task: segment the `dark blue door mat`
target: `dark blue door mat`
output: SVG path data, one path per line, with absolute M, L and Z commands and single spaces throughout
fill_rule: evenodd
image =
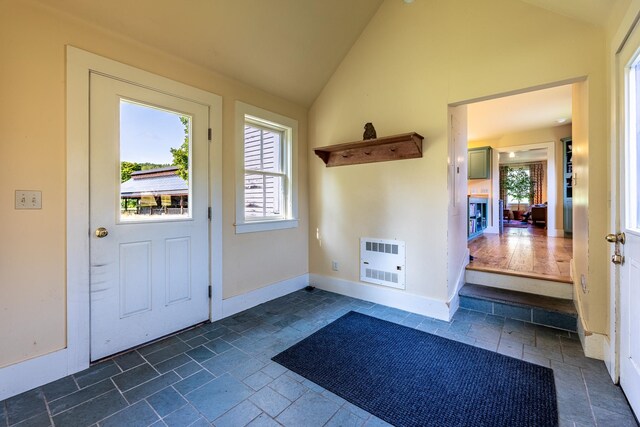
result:
M 530 427 L 556 426 L 558 422 L 555 386 L 552 369 L 547 368 L 358 313 L 350 312 L 271 359 L 395 426 L 505 426 Z

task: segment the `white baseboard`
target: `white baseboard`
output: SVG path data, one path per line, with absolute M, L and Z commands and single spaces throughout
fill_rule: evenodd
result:
M 465 282 L 466 274 L 466 267 L 469 263 L 469 258 L 470 252 L 467 247 L 460 264 L 461 266 L 459 270 L 455 285 L 453 289 L 453 293 L 449 294 L 449 299 L 447 304 L 449 307 L 449 320 L 451 319 L 459 307 L 459 293 L 460 289 L 464 286 Z
M 68 353 L 67 349 L 63 349 L 45 355 L 10 365 L 0 369 L 0 401 L 48 383 L 73 373 L 68 371 L 68 365 L 67 361 Z
M 71 354 L 67 348 L 5 367 L 0 369 L 0 401 L 80 371 L 69 360 Z M 223 317 L 229 316 L 268 301 L 285 295 L 303 288 L 309 284 L 309 278 L 308 273 L 300 276 L 270 285 L 242 295 L 222 300 Z
M 578 333 L 583 349 L 585 356 L 588 357 L 600 360 L 605 360 L 605 356 L 608 352 L 607 338 L 604 334 L 596 333 L 585 330 L 581 317 L 579 315 L 577 324 L 578 328 Z
M 617 384 L 619 382 L 618 373 L 616 370 L 615 361 L 616 354 L 613 351 L 613 347 L 609 336 L 605 336 L 603 346 L 604 362 L 608 372 L 613 382 Z
M 564 230 L 562 229 L 547 229 L 547 236 L 550 237 L 564 237 Z
M 449 306 L 446 301 L 437 300 L 409 293 L 403 290 L 396 289 L 362 283 L 315 274 L 309 274 L 309 280 L 310 284 L 320 289 L 367 301 L 392 307 L 422 315 L 446 321 L 450 320 L 450 311 Z
M 309 274 L 304 274 L 299 276 L 269 285 L 244 294 L 228 298 L 222 301 L 222 318 L 227 317 L 269 301 L 283 296 L 303 288 L 309 284 Z

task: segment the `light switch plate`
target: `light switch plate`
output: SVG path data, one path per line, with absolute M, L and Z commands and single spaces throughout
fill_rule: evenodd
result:
M 26 190 L 15 190 L 15 209 L 42 209 L 42 191 Z

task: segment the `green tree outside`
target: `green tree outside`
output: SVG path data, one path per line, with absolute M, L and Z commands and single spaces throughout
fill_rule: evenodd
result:
M 181 115 L 180 120 L 184 127 L 184 140 L 179 148 L 171 148 L 170 150 L 173 157 L 173 165 L 178 167 L 177 174 L 188 183 L 189 163 L 189 142 L 190 138 L 189 134 L 190 128 L 190 118 Z
M 532 182 L 529 175 L 525 169 L 521 167 L 519 168 L 513 168 L 509 167 L 504 185 L 508 195 L 518 201 L 518 212 L 520 209 L 520 201 L 529 197 L 530 197 L 532 190 Z
M 132 172 L 139 171 L 141 170 L 142 166 L 139 164 L 134 162 L 122 161 L 121 164 L 121 183 L 124 182 L 128 181 L 131 177 Z

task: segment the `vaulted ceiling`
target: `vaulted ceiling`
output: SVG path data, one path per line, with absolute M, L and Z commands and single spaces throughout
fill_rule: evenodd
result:
M 194 0 L 190 1 L 168 0 L 36 0 L 50 7 L 82 19 L 245 83 L 308 107 L 317 96 L 384 0 Z
M 79 18 L 225 75 L 255 87 L 305 106 L 310 106 L 381 5 L 384 0 L 195 0 L 187 2 L 176 0 L 34 0 L 51 8 Z M 525 2 L 573 18 L 603 26 L 613 3 L 626 0 L 511 0 Z
M 520 0 L 525 2 L 548 10 L 561 15 L 593 24 L 601 27 L 605 26 L 614 7 L 621 0 Z

